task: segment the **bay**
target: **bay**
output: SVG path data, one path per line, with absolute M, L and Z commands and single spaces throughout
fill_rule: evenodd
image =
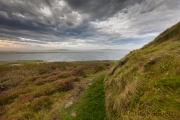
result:
M 106 50 L 66 50 L 60 51 L 62 50 L 52 51 L 30 52 L 20 53 L 22 52 L 17 53 L 3 54 L 0 53 L 0 61 L 13 60 L 37 60 L 52 61 L 50 62 L 57 61 L 76 61 L 93 60 L 118 60 L 122 58 L 131 51 L 127 50 L 111 50 L 113 49 L 108 50 L 104 49 Z

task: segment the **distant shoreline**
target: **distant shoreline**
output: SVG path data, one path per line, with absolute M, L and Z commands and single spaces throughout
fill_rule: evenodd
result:
M 0 61 L 0 66 L 5 66 L 3 65 L 8 66 L 18 66 L 26 64 L 29 64 L 42 63 L 57 62 L 72 62 L 73 64 L 73 62 L 77 63 L 81 63 L 81 62 L 85 63 L 86 62 L 91 62 L 89 63 L 94 62 L 100 62 L 100 61 L 104 62 L 107 61 L 116 62 L 119 60 L 88 60 L 74 61 L 54 61 L 40 60 L 8 60 L 4 61 Z
M 7 54 L 41 54 L 54 53 L 82 53 L 80 52 L 76 52 L 70 51 L 72 52 L 66 51 L 68 52 L 0 52 L 0 54 L 4 55 Z
M 104 51 L 119 50 L 126 51 L 130 51 L 130 50 L 116 49 L 97 49 L 93 50 L 56 50 L 58 51 L 53 50 L 47 51 L 49 50 L 45 51 L 0 51 L 0 55 L 11 54 L 41 54 L 56 53 L 79 53 L 88 52 L 99 51 L 104 50 Z

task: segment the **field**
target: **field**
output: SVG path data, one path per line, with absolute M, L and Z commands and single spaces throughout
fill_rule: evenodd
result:
M 24 64 L 22 65 L 29 64 L 44 62 L 41 60 L 17 60 L 19 61 L 15 60 L 11 60 L 7 61 L 0 61 L 0 66 L 16 66 L 21 65 Z
M 80 113 L 80 112 L 84 111 L 82 105 L 87 103 L 85 103 L 87 97 L 83 97 L 90 93 L 88 91 L 83 95 L 84 91 L 90 86 L 89 90 L 94 88 L 90 88 L 98 83 L 101 87 L 94 90 L 95 94 L 99 90 L 100 99 L 95 101 L 95 107 L 97 103 L 100 100 L 102 104 L 100 110 L 104 106 L 103 82 L 105 73 L 109 69 L 114 65 L 115 61 L 93 61 L 59 62 L 50 62 L 48 63 L 40 61 L 7 61 L 5 62 L 0 62 L 0 115 L 0 119 L 9 120 L 22 120 L 26 119 L 35 120 L 39 119 L 46 120 L 51 120 L 65 119 L 72 118 L 70 119 L 79 118 L 83 118 Z M 104 119 L 103 118 L 105 114 L 105 110 L 100 118 Z M 13 64 L 20 64 L 18 65 L 12 65 Z M 89 103 L 92 105 L 93 103 Z

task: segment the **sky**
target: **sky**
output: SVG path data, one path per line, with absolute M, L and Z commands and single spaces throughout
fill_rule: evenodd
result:
M 61 49 L 122 49 L 133 50 L 141 47 L 151 41 L 162 32 L 173 25 L 180 21 L 180 0 L 0 0 L 0 50 L 38 50 Z

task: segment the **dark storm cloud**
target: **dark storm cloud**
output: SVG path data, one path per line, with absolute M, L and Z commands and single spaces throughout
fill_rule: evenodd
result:
M 173 23 L 177 22 L 180 19 L 178 14 L 180 10 L 180 0 L 157 0 L 159 1 L 151 0 L 63 0 L 0 0 L 0 40 L 7 41 L 14 41 L 31 43 L 40 44 L 47 44 L 50 42 L 54 43 L 59 42 L 66 42 L 73 45 L 79 42 L 95 45 L 111 45 L 131 43 L 135 44 L 154 37 L 160 32 L 165 29 Z
M 42 32 L 46 33 L 51 31 L 53 32 L 54 32 L 53 30 L 58 24 L 58 20 L 54 20 L 55 18 L 53 17 L 54 14 L 58 14 L 56 12 L 56 10 L 52 11 L 52 16 L 49 16 L 47 16 L 42 13 L 42 9 L 44 9 L 44 7 L 47 7 L 50 11 L 52 6 L 51 2 L 55 4 L 54 2 L 56 1 L 52 0 L 50 1 L 46 0 L 28 0 L 24 1 L 18 0 L 8 0 L 10 1 L 4 0 L 0 0 L 0 26 L 4 28 L 12 28 L 17 29 L 28 30 L 38 32 Z M 48 31 L 49 29 L 50 31 Z
M 58 34 L 64 34 L 69 28 L 73 27 L 76 21 L 77 20 L 73 20 L 77 17 L 72 15 L 71 15 L 74 9 L 75 10 L 81 12 L 79 13 L 83 12 L 84 14 L 88 14 L 89 18 L 85 20 L 79 25 L 75 27 L 81 27 L 82 24 L 87 24 L 86 22 L 90 19 L 99 19 L 107 17 L 114 14 L 115 13 L 120 9 L 122 9 L 126 4 L 130 4 L 135 3 L 140 1 L 142 0 L 137 0 L 133 2 L 128 2 L 124 0 L 67 0 L 68 4 L 67 6 L 63 8 L 55 7 L 55 5 L 60 1 L 54 0 L 25 0 L 27 1 L 19 0 L 0 0 L 0 26 L 1 28 L 12 29 L 16 29 L 27 30 L 37 32 L 41 34 L 44 33 L 48 33 L 57 35 Z M 47 16 L 42 13 L 42 8 L 46 7 L 52 12 L 51 16 Z M 69 19 L 62 20 L 64 19 L 60 19 L 60 17 L 66 17 Z M 59 29 L 58 25 L 62 26 Z M 73 10 L 68 8 L 70 6 Z M 60 33 L 56 32 L 58 31 L 62 31 Z M 57 31 L 53 30 L 56 29 Z
M 142 2 L 144 0 L 67 0 L 68 4 L 75 10 L 79 11 L 83 13 L 89 14 L 91 18 L 91 19 L 95 20 L 93 19 L 104 19 L 111 16 L 120 10 L 127 7 L 127 6 Z M 126 12 L 128 11 L 123 11 Z

